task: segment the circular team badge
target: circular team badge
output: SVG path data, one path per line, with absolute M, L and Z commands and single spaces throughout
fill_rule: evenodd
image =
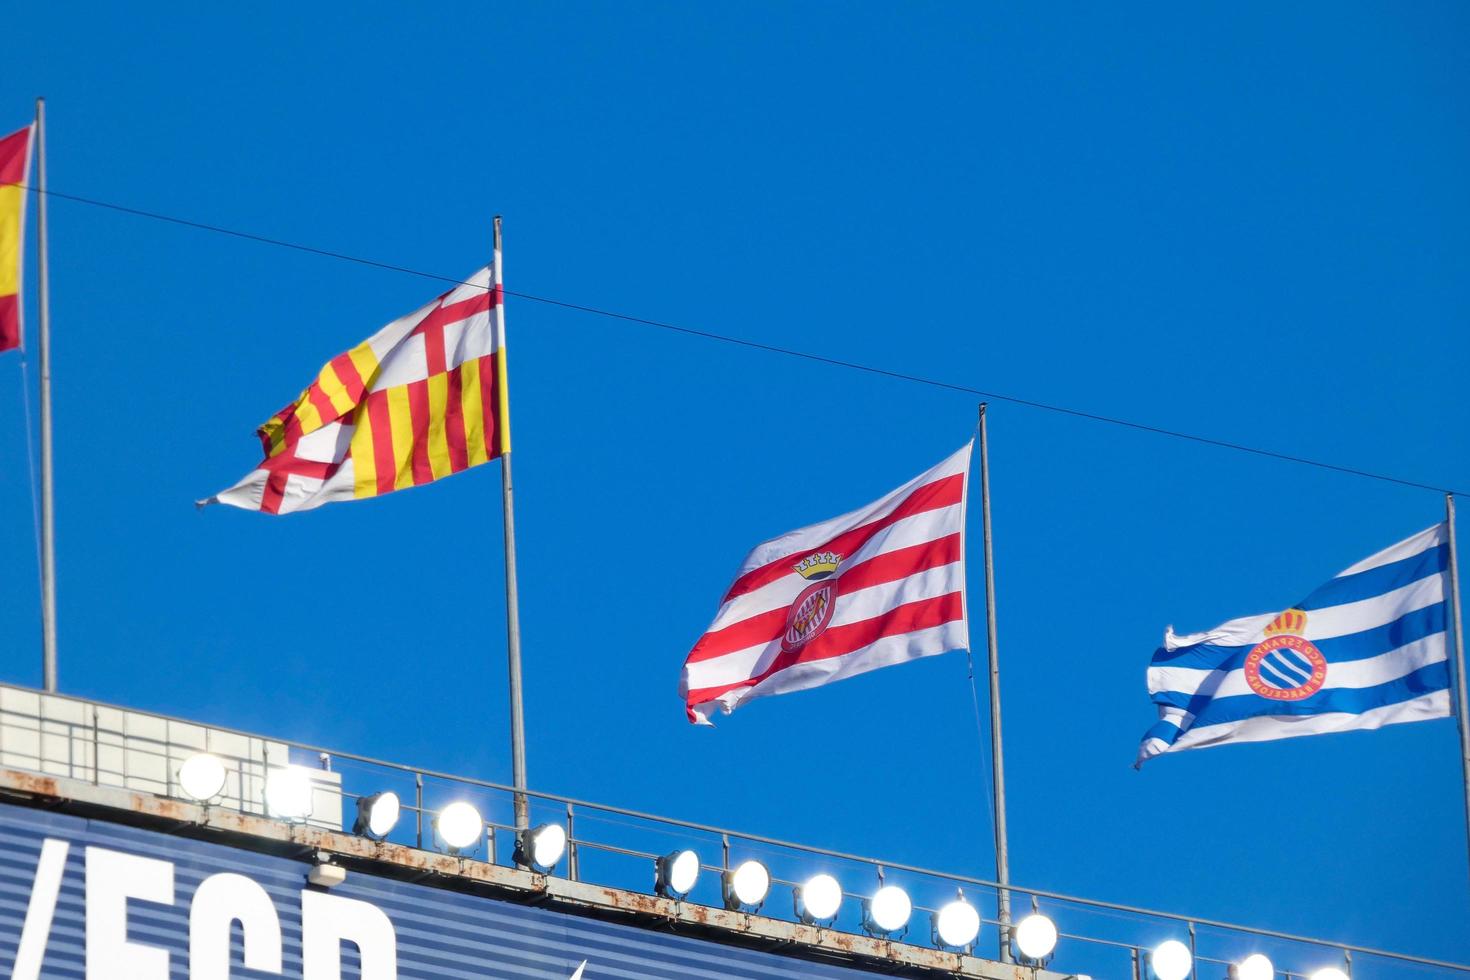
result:
M 1298 635 L 1279 634 L 1268 637 L 1252 649 L 1245 661 L 1243 669 L 1248 685 L 1256 694 L 1269 699 L 1281 701 L 1298 701 L 1312 696 L 1322 688 L 1327 675 L 1327 663 L 1325 658 L 1313 643 Z
M 784 652 L 793 653 L 805 646 L 823 632 L 831 621 L 837 595 L 838 579 L 832 578 L 812 583 L 804 589 L 790 607 L 781 643 Z

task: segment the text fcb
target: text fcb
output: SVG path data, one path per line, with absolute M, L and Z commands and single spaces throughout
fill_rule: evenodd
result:
M 790 608 L 786 622 L 786 628 L 782 638 L 782 650 L 787 653 L 794 653 L 821 634 L 831 621 L 838 590 L 838 578 L 833 578 L 813 583 L 802 591 Z

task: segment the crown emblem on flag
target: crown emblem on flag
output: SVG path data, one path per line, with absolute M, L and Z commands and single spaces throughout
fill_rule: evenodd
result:
M 1304 632 L 1307 621 L 1307 615 L 1302 609 L 1289 609 L 1279 614 L 1264 630 L 1264 634 L 1268 637 L 1280 634 L 1300 635 Z
M 835 573 L 843 556 L 830 551 L 812 553 L 793 566 L 794 570 L 804 578 L 809 580 L 823 578 Z

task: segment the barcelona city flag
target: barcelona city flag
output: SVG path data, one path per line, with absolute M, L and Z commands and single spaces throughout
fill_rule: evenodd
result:
M 408 316 L 393 321 L 364 342 L 329 361 L 300 396 L 257 429 L 266 458 L 238 483 L 204 501 L 277 514 L 309 509 L 331 501 L 370 497 L 430 482 L 490 460 L 509 451 L 507 397 L 501 290 L 491 265 Z
M 32 133 L 33 127 L 28 126 L 0 140 L 0 352 L 19 347 L 22 340 L 20 307 L 21 271 L 24 248 L 24 215 Z

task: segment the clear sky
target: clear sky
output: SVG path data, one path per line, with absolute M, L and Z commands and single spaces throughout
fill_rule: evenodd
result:
M 35 95 L 48 97 L 51 188 L 458 277 L 488 260 L 491 215 L 504 214 L 509 288 L 1447 486 L 1470 487 L 1466 374 L 1470 304 L 1470 9 L 1453 1 L 1410 4 L 703 4 L 15 6 L 7 13 L 0 130 L 25 124 Z M 493 464 L 426 488 L 284 518 L 192 506 L 258 461 L 254 427 L 296 395 L 323 362 L 441 291 L 418 278 L 53 200 L 52 241 L 61 684 L 65 691 L 487 778 L 509 779 L 498 478 Z M 960 653 L 745 707 L 710 730 L 689 727 L 675 689 L 681 663 L 747 548 L 761 539 L 873 500 L 970 438 L 975 398 L 513 299 L 508 304 L 530 771 L 534 787 L 967 874 L 993 871 L 984 761 Z M 1143 673 L 1167 623 L 1189 631 L 1288 604 L 1346 565 L 1443 517 L 1441 496 L 996 402 L 990 427 L 1013 878 L 1025 884 L 1468 961 L 1470 901 L 1455 728 L 1449 721 L 1168 756 L 1132 772 L 1136 741 L 1153 719 Z M 39 685 L 39 613 L 17 355 L 0 356 L 0 553 L 6 557 L 4 680 Z M 971 534 L 971 596 L 981 594 L 979 534 Z

